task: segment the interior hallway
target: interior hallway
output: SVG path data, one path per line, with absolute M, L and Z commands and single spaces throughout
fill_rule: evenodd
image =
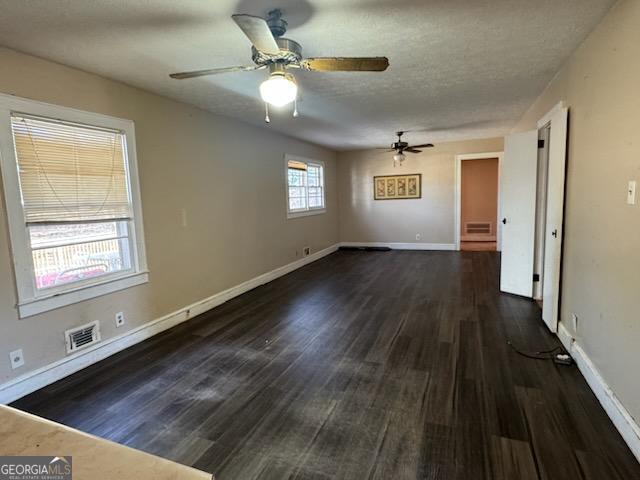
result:
M 18 401 L 13 405 L 76 428 L 215 473 L 217 479 L 300 478 L 556 479 L 627 480 L 640 477 L 640 467 L 576 368 L 521 357 L 506 344 L 509 338 L 523 351 L 548 350 L 560 344 L 542 323 L 536 303 L 497 292 L 499 254 L 487 252 L 449 252 L 405 251 L 375 252 L 341 251 L 234 299 L 208 313 L 150 339 Z

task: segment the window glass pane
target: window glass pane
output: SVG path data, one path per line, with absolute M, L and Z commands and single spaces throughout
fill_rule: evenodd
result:
M 320 171 L 319 167 L 313 166 L 309 166 L 308 171 L 308 185 L 311 186 L 320 186 Z
M 306 177 L 307 173 L 304 171 L 292 169 L 288 169 L 288 184 L 291 186 L 304 186 L 306 183 Z
M 50 247 L 85 241 L 89 241 L 110 239 L 118 236 L 118 222 L 108 222 L 106 223 L 70 224 L 38 225 L 37 223 L 29 228 L 30 239 L 32 248 Z
M 290 187 L 289 190 L 289 197 L 292 198 L 301 197 L 305 197 L 306 195 L 306 189 L 303 187 Z
M 40 225 L 29 228 L 32 245 L 32 254 L 36 286 L 40 290 L 76 282 L 112 273 L 132 269 L 130 253 L 127 222 L 108 222 L 106 223 L 96 223 L 61 225 Z
M 309 207 L 312 208 L 319 208 L 323 206 L 321 197 L 311 197 L 310 195 L 309 200 Z
M 289 199 L 289 206 L 290 210 L 296 210 L 305 209 L 307 208 L 306 203 L 306 197 L 300 198 L 295 198 L 295 197 Z

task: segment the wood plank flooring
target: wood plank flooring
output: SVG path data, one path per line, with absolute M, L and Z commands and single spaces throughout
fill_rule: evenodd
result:
M 499 257 L 495 252 L 375 252 L 341 251 L 230 301 L 210 312 L 133 347 L 16 402 L 14 406 L 100 436 L 215 473 L 217 479 L 364 479 L 621 480 L 640 479 L 640 468 L 576 368 L 520 357 L 507 344 L 508 339 L 525 351 L 547 350 L 560 344 L 544 327 L 536 303 L 497 292 Z

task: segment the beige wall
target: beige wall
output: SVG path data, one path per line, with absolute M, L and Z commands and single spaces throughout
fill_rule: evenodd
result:
M 638 293 L 640 282 L 640 204 L 631 207 L 625 203 L 628 180 L 640 180 L 640 1 L 624 0 L 618 3 L 563 67 L 561 71 L 520 122 L 517 131 L 535 128 L 537 120 L 562 99 L 570 109 L 569 154 L 568 158 L 561 321 L 572 333 L 620 400 L 636 420 L 640 421 L 640 300 Z M 578 330 L 574 330 L 570 320 L 572 311 L 578 315 Z
M 378 150 L 342 152 L 338 154 L 338 185 L 340 209 L 340 240 L 351 242 L 383 242 L 449 244 L 454 244 L 455 174 L 455 156 L 459 154 L 503 151 L 503 138 L 437 144 L 435 148 L 427 149 L 420 154 L 407 154 L 407 159 L 401 167 L 393 167 L 392 154 Z M 422 173 L 422 199 L 373 201 L 373 177 L 377 175 L 390 175 L 404 173 Z M 421 239 L 416 241 L 416 234 L 420 234 Z
M 135 120 L 147 252 L 151 279 L 148 284 L 22 320 L 18 319 L 15 307 L 16 299 L 3 197 L 0 203 L 0 383 L 57 360 L 65 356 L 63 330 L 89 321 L 100 320 L 104 339 L 116 336 L 114 314 L 123 310 L 127 319 L 126 327 L 116 330 L 118 334 L 297 259 L 302 248 L 309 245 L 314 252 L 336 243 L 338 239 L 335 153 L 279 134 L 213 115 L 189 106 L 87 73 L 5 49 L 0 48 L 0 92 Z M 283 153 L 290 153 L 326 161 L 327 214 L 286 220 Z M 23 347 L 27 365 L 12 371 L 9 366 L 8 351 Z M 181 227 L 181 211 L 187 210 L 188 227 Z
M 498 185 L 498 158 L 482 159 L 466 160 L 461 162 L 461 221 L 460 225 L 461 231 L 461 237 L 465 235 L 465 223 L 470 222 L 491 222 L 492 236 L 495 240 L 497 227 Z

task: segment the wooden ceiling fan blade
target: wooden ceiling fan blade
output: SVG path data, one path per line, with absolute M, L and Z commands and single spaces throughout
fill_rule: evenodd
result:
M 278 54 L 280 50 L 276 41 L 265 19 L 255 16 L 244 14 L 233 14 L 232 18 L 248 38 L 257 50 L 271 54 Z
M 412 147 L 408 147 L 403 150 L 403 152 L 416 153 L 422 153 L 422 151 L 420 150 L 418 150 Z
M 430 143 L 425 144 L 415 145 L 414 145 L 409 148 L 430 148 L 434 147 L 434 145 Z
M 303 60 L 301 63 L 302 68 L 312 71 L 383 71 L 387 69 L 389 65 L 389 60 L 385 57 L 317 57 Z
M 170 74 L 170 77 L 174 79 L 187 79 L 223 73 L 227 73 L 241 71 L 252 71 L 261 69 L 267 67 L 261 66 L 238 66 L 221 68 L 200 70 L 194 71 L 176 73 Z

